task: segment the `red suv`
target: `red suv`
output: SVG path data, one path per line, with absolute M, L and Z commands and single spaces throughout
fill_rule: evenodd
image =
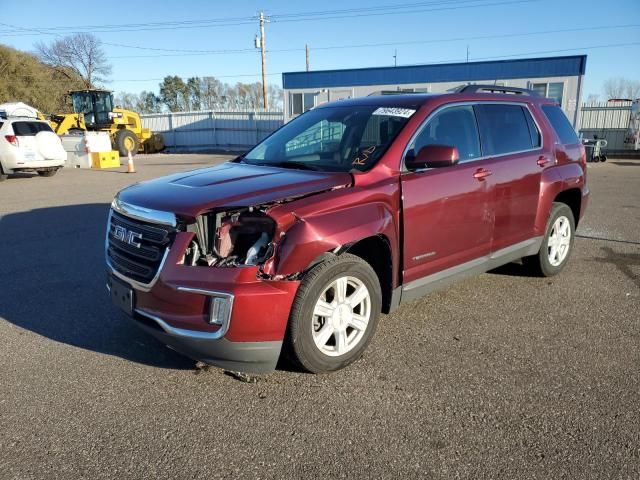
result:
M 230 370 L 259 373 L 273 370 L 282 350 L 309 372 L 325 372 L 342 368 L 360 357 L 375 332 L 379 315 L 461 278 L 480 273 L 518 259 L 543 276 L 555 275 L 563 269 L 571 253 L 576 225 L 586 209 L 588 194 L 584 148 L 558 105 L 527 90 L 475 85 L 462 87 L 453 93 L 387 95 L 337 101 L 314 109 L 289 122 L 243 156 L 220 165 L 143 182 L 121 190 L 113 202 L 105 241 L 111 298 L 143 328 L 170 347 L 195 359 Z

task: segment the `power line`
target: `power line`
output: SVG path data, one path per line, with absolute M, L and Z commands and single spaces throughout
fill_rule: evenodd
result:
M 259 18 L 256 14 L 252 16 L 234 17 L 227 17 L 212 19 L 182 20 L 121 24 L 86 25 L 81 27 L 83 31 L 110 30 L 118 31 L 123 28 L 164 27 L 168 27 L 186 25 L 189 27 L 199 25 L 209 26 L 207 24 L 238 22 L 245 22 L 250 23 Z M 404 9 L 414 7 L 421 7 L 433 5 L 450 4 L 459 4 L 486 1 L 488 0 L 433 0 L 429 1 L 390 5 L 385 5 L 370 7 L 365 7 L 346 9 L 340 9 L 274 14 L 269 18 L 283 18 L 317 16 L 331 14 L 350 13 L 354 13 L 366 11 L 375 11 L 393 9 Z M 65 32 L 74 27 L 68 26 L 51 26 L 39 28 L 52 32 L 59 31 Z M 13 27 L 5 25 L 13 29 L 10 31 L 0 31 L 0 34 L 5 33 L 14 33 L 22 29 L 19 27 Z
M 306 18 L 295 18 L 278 20 L 276 17 L 272 21 L 275 23 L 286 23 L 291 22 L 314 21 L 347 18 L 398 15 L 410 13 L 420 13 L 438 11 L 456 10 L 482 7 L 530 3 L 542 1 L 540 0 L 507 0 L 505 1 L 486 3 L 475 5 L 450 6 L 435 8 L 401 11 L 397 11 L 395 10 L 386 12 L 364 13 L 356 13 L 348 15 L 341 15 Z M 485 0 L 468 0 L 471 1 L 487 1 Z
M 470 62 L 476 61 L 497 60 L 501 59 L 532 55 L 548 54 L 587 50 L 624 47 L 631 46 L 639 46 L 640 42 L 623 43 L 596 45 L 561 49 L 531 51 L 516 53 L 492 56 L 469 58 Z M 206 78 L 206 77 L 221 78 L 260 77 L 262 73 L 253 73 L 249 74 L 245 73 L 243 74 L 207 75 L 195 75 L 195 77 Z M 115 81 L 122 82 L 135 82 L 158 81 L 164 80 L 164 76 L 155 78 L 119 79 Z M 460 63 L 465 63 L 465 58 L 458 58 L 445 60 L 428 62 L 427 64 Z M 397 66 L 399 67 L 420 65 L 424 65 L 424 62 L 419 64 L 403 64 Z M 23 77 L 28 78 L 41 76 L 35 75 L 20 75 L 17 77 Z M 275 72 L 267 74 L 270 76 L 280 75 L 284 72 Z M 58 81 L 58 80 L 48 79 L 45 81 Z M 59 80 L 67 82 L 67 80 Z
M 528 32 L 521 32 L 502 34 L 444 38 L 424 40 L 415 40 L 392 42 L 350 44 L 310 47 L 309 50 L 323 50 L 379 47 L 405 45 L 427 44 L 490 39 L 519 37 L 523 36 L 546 35 L 558 33 L 572 33 L 590 31 L 630 28 L 639 28 L 640 24 L 628 24 L 626 25 L 613 25 L 551 30 Z M 180 50 L 166 49 L 171 52 L 178 51 L 182 53 L 147 55 L 136 55 L 108 56 L 112 59 L 131 58 L 148 58 L 181 56 L 193 56 L 223 54 L 254 53 L 256 49 L 218 50 L 200 51 Z M 306 50 L 301 47 L 300 48 L 268 49 L 266 53 L 276 53 L 300 51 Z M 152 50 L 157 50 L 166 51 L 163 49 L 154 49 Z M 137 47 L 141 49 L 146 49 L 146 47 Z
M 483 7 L 537 2 L 541 0 L 507 0 L 496 2 L 488 0 L 438 0 L 436 1 L 415 3 L 411 4 L 392 5 L 343 10 L 328 10 L 320 12 L 303 12 L 286 14 L 268 15 L 269 21 L 280 23 L 301 22 L 360 17 L 406 14 L 448 10 L 454 10 Z M 97 26 L 75 30 L 63 30 L 59 27 L 50 28 L 42 27 L 37 29 L 19 27 L 2 24 L 15 29 L 8 32 L 0 31 L 0 35 L 9 36 L 23 36 L 40 34 L 51 35 L 59 35 L 63 33 L 111 33 L 162 30 L 169 30 L 220 27 L 253 24 L 256 17 L 234 17 L 234 21 L 222 19 L 182 21 L 191 23 L 183 25 L 179 22 L 163 25 L 149 23 L 145 24 L 128 24 L 142 26 L 123 28 L 117 25 L 113 25 L 114 28 L 105 28 L 105 26 Z M 16 28 L 33 32 L 34 33 L 16 33 Z M 407 7 L 423 7 L 429 6 L 438 8 L 411 8 Z M 204 24 L 196 22 L 209 22 Z

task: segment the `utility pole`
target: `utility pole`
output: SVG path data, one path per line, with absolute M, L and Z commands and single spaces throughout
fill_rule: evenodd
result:
M 469 46 L 467 43 L 466 54 L 466 61 L 468 64 L 469 60 Z
M 260 12 L 259 20 L 260 26 L 260 45 L 261 51 L 262 73 L 263 105 L 265 110 L 268 110 L 268 95 L 267 82 L 266 78 L 267 74 L 266 57 L 266 48 L 265 31 L 264 26 L 265 22 L 264 13 Z
M 393 57 L 394 59 L 394 67 L 397 67 L 397 49 L 396 50 L 395 48 Z
M 307 72 L 310 70 L 309 61 L 309 49 L 308 44 L 305 44 L 306 63 L 306 70 Z

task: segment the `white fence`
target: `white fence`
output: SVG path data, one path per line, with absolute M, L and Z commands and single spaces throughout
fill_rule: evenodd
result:
M 168 148 L 176 150 L 198 150 L 222 148 L 237 149 L 245 149 L 253 146 L 282 125 L 284 121 L 284 116 L 282 111 L 246 110 L 239 111 L 223 110 L 213 110 L 211 111 L 175 112 L 141 115 L 143 127 L 149 128 L 153 133 L 161 133 Z
M 591 138 L 606 139 L 608 143 L 606 151 L 621 151 L 633 149 L 633 145 L 629 142 L 632 101 L 619 101 L 613 102 L 609 102 L 583 103 L 580 110 L 580 132 L 584 138 L 593 139 Z
M 210 110 L 212 111 L 175 112 L 141 115 L 143 126 L 163 135 L 166 146 L 174 150 L 237 149 L 246 149 L 253 146 L 281 126 L 284 122 L 284 116 L 282 111 L 246 110 Z M 631 102 L 583 103 L 580 110 L 580 132 L 584 138 L 605 138 L 608 142 L 607 150 L 619 151 L 633 149 L 629 142 L 629 133 L 631 117 Z

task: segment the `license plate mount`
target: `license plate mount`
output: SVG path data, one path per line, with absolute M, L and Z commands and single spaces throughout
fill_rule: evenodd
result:
M 133 316 L 135 301 L 135 295 L 133 289 L 127 284 L 112 276 L 109 283 L 110 287 L 110 291 L 112 302 L 118 307 L 130 316 Z

